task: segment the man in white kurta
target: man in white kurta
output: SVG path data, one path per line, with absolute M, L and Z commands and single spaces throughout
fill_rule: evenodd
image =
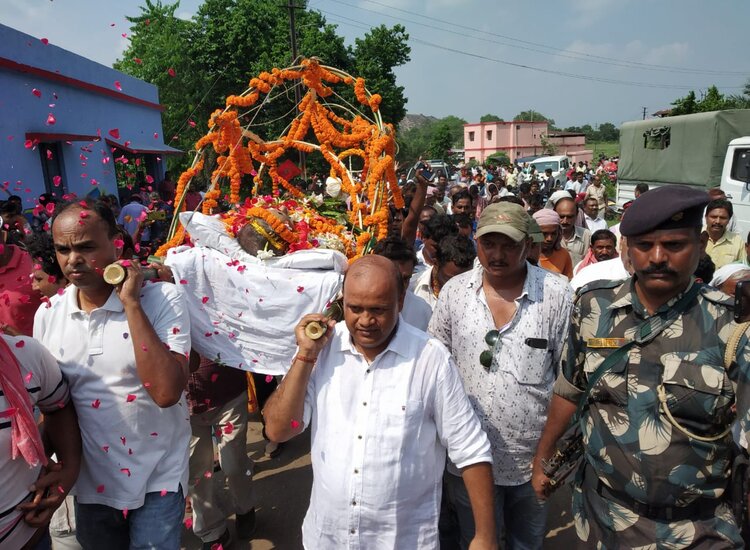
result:
M 370 549 L 439 548 L 437 525 L 446 452 L 464 473 L 479 523 L 475 548 L 496 548 L 490 471 L 491 455 L 488 441 L 462 387 L 459 374 L 446 348 L 429 335 L 399 320 L 398 310 L 404 297 L 400 275 L 391 261 L 377 255 L 361 259 L 351 265 L 344 288 L 344 323 L 329 322 L 328 332 L 317 342 L 306 337 L 304 327 L 313 320 L 325 320 L 319 315 L 306 315 L 297 327 L 298 353 L 287 376 L 265 407 L 266 432 L 272 440 L 285 441 L 310 426 L 312 435 L 313 486 L 310 506 L 303 527 L 303 544 L 309 550 L 320 548 Z

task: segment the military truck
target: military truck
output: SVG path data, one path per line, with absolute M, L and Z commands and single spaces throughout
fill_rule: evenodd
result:
M 679 184 L 704 189 L 720 186 L 733 204 L 737 231 L 746 236 L 750 227 L 750 109 L 709 112 L 624 123 L 620 130 L 620 157 L 618 168 L 617 204 L 621 205 L 634 197 L 634 188 L 639 183 L 647 183 L 651 189 L 667 184 Z

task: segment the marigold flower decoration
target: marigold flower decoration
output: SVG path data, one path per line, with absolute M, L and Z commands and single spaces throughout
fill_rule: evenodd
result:
M 373 243 L 387 235 L 388 211 L 389 203 L 403 209 L 404 202 L 397 184 L 395 169 L 396 145 L 394 127 L 383 122 L 380 112 L 381 96 L 367 91 L 364 78 L 355 78 L 340 70 L 322 65 L 315 58 L 303 60 L 294 67 L 263 72 L 250 80 L 248 89 L 240 95 L 231 95 L 226 98 L 226 107 L 213 113 L 208 122 L 209 132 L 196 143 L 197 154 L 192 166 L 179 177 L 175 199 L 176 211 L 184 210 L 184 199 L 189 183 L 202 168 L 207 151 L 212 148 L 216 155 L 209 187 L 202 204 L 202 212 L 213 214 L 223 194 L 231 206 L 229 231 L 236 220 L 247 218 L 248 205 L 241 203 L 243 176 L 252 176 L 255 186 L 247 193 L 255 195 L 270 178 L 272 198 L 281 200 L 288 196 L 303 205 L 304 193 L 288 180 L 280 166 L 293 152 L 320 153 L 330 167 L 330 176 L 340 178 L 342 191 L 349 197 L 348 221 L 357 237 L 347 240 L 346 253 L 351 259 L 369 252 Z M 296 116 L 279 137 L 267 141 L 250 129 L 253 120 L 267 102 L 288 91 L 289 85 L 301 85 L 303 96 L 296 106 Z M 333 220 L 305 210 L 303 224 L 293 230 L 280 228 L 292 251 L 311 244 L 317 234 L 345 235 L 348 230 Z M 355 112 L 350 105 L 338 106 L 334 101 L 341 96 L 335 87 L 350 87 L 364 112 Z M 181 243 L 184 237 L 176 217 L 170 229 L 170 240 L 156 252 L 164 256 L 168 249 Z M 356 179 L 343 161 L 354 157 L 359 159 L 362 169 Z

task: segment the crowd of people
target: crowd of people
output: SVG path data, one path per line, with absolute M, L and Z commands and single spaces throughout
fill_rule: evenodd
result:
M 547 498 L 562 481 L 549 465 L 571 433 L 579 462 L 572 465 L 573 515 L 580 540 L 604 548 L 642 547 L 656 543 L 673 548 L 739 548 L 744 544 L 728 492 L 733 441 L 743 443 L 750 415 L 750 359 L 745 326 L 734 321 L 732 293 L 739 280 L 750 279 L 747 252 L 750 242 L 733 232 L 732 204 L 717 190 L 638 186 L 619 223 L 610 216 L 603 161 L 595 168 L 579 162 L 562 186 L 530 166 L 479 167 L 428 180 L 420 169 L 412 182 L 400 175 L 405 209 L 390 208 L 388 236 L 348 267 L 342 288 L 343 322 L 309 311 L 294 328 L 297 350 L 283 379 L 232 368 L 195 352 L 190 339 L 190 313 L 170 267 L 153 264 L 158 282 L 145 282 L 142 259 L 164 241 L 173 213 L 174 185 L 168 177 L 155 189 L 132 194 L 120 209 L 111 198 L 61 200 L 44 194 L 29 216 L 15 196 L 0 204 L 0 441 L 6 450 L 0 459 L 0 548 L 179 548 L 187 506 L 191 527 L 206 549 L 228 548 L 233 542 L 210 477 L 216 468 L 225 472 L 239 539 L 251 539 L 256 525 L 253 466 L 246 449 L 249 401 L 262 412 L 268 454 L 274 457 L 288 440 L 310 428 L 313 483 L 310 506 L 301 529 L 305 548 L 439 548 L 444 549 L 540 548 L 546 532 Z M 251 255 L 275 242 L 276 225 L 259 219 L 236 238 Z M 118 261 L 128 276 L 116 286 L 104 281 L 103 268 Z M 307 330 L 314 321 L 326 329 L 319 339 Z

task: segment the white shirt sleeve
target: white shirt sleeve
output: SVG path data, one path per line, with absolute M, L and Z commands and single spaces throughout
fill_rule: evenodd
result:
M 146 283 L 163 285 L 162 299 L 158 310 L 153 311 L 152 325 L 157 335 L 162 342 L 167 345 L 170 351 L 180 354 L 188 354 L 191 348 L 189 315 L 184 295 L 168 283 Z
M 443 349 L 439 351 L 443 359 L 435 362 L 439 371 L 436 384 L 434 411 L 438 437 L 445 448 L 451 461 L 460 469 L 473 464 L 485 462 L 492 464 L 491 447 L 486 433 L 482 429 L 479 420 L 464 389 L 457 367 L 447 351 Z M 428 346 L 436 344 L 432 341 Z
M 449 305 L 450 301 L 450 291 L 444 288 L 440 294 L 437 302 L 433 310 L 432 316 L 429 323 L 427 331 L 430 335 L 437 339 L 450 350 L 452 348 L 451 327 L 450 309 Z

